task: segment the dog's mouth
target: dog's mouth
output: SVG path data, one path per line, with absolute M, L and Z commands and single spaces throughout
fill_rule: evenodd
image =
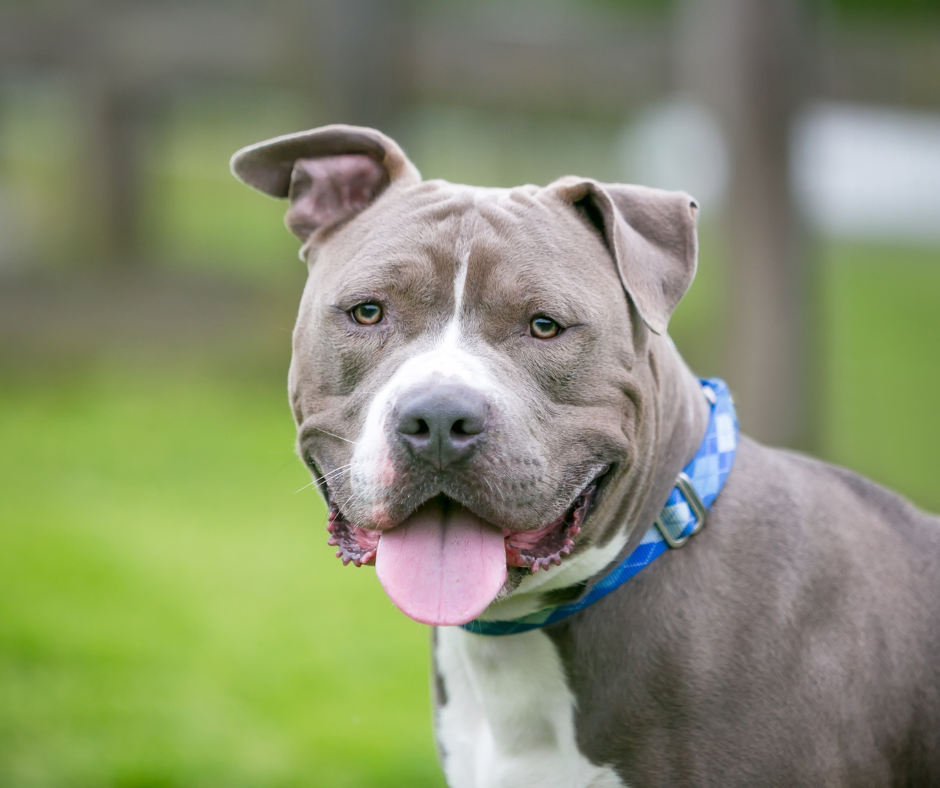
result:
M 444 495 L 439 495 L 421 505 L 399 525 L 385 531 L 359 527 L 347 520 L 327 487 L 329 544 L 337 547 L 336 555 L 346 565 L 375 564 L 379 580 L 395 604 L 408 615 L 424 623 L 439 625 L 461 624 L 473 619 L 486 609 L 505 584 L 509 568 L 527 569 L 534 573 L 558 565 L 574 549 L 575 539 L 590 511 L 604 471 L 584 487 L 565 512 L 551 523 L 533 530 L 516 530 L 501 528 L 486 521 L 458 502 Z

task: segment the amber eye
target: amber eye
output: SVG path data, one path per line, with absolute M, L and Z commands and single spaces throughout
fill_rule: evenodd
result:
M 562 331 L 561 326 L 554 320 L 545 316 L 540 315 L 532 318 L 529 325 L 531 335 L 536 338 L 541 339 L 549 339 L 554 337 Z
M 366 302 L 358 305 L 352 309 L 350 314 L 357 323 L 364 325 L 374 325 L 382 321 L 383 315 L 382 307 L 378 304 L 373 302 Z

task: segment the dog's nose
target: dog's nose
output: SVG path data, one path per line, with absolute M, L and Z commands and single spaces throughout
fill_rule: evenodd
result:
M 467 387 L 453 384 L 439 384 L 426 388 L 413 390 L 402 395 L 397 411 L 396 427 L 399 437 L 409 448 L 415 457 L 428 462 L 437 469 L 441 470 L 458 460 L 469 456 L 480 442 L 485 432 L 488 408 L 486 399 L 482 395 Z

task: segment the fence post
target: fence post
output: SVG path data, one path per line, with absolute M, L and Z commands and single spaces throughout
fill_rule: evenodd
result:
M 147 127 L 153 113 L 146 97 L 112 84 L 106 80 L 95 80 L 87 88 L 89 129 L 87 139 L 89 151 L 87 158 L 88 187 L 86 194 L 91 204 L 81 211 L 94 222 L 93 250 L 108 266 L 131 268 L 141 263 L 141 218 L 145 171 L 144 149 Z
M 730 150 L 730 186 L 724 222 L 730 260 L 731 314 L 727 364 L 729 383 L 737 398 L 743 428 L 762 441 L 807 448 L 814 443 L 811 309 L 805 240 L 794 201 L 790 167 L 790 134 L 805 86 L 802 72 L 807 55 L 802 3 L 798 0 L 685 0 L 677 22 L 678 83 L 711 106 L 719 116 Z
M 322 88 L 330 123 L 339 122 L 388 128 L 408 93 L 410 36 L 408 9 L 404 0 L 322 0 L 319 4 Z

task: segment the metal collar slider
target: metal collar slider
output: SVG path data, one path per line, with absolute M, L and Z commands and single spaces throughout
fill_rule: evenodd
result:
M 677 478 L 676 485 L 688 504 L 694 518 L 691 524 L 691 530 L 688 530 L 689 523 L 667 523 L 660 514 L 654 523 L 671 549 L 684 546 L 689 537 L 699 532 L 705 523 L 708 511 L 692 484 L 690 477 L 682 471 Z

